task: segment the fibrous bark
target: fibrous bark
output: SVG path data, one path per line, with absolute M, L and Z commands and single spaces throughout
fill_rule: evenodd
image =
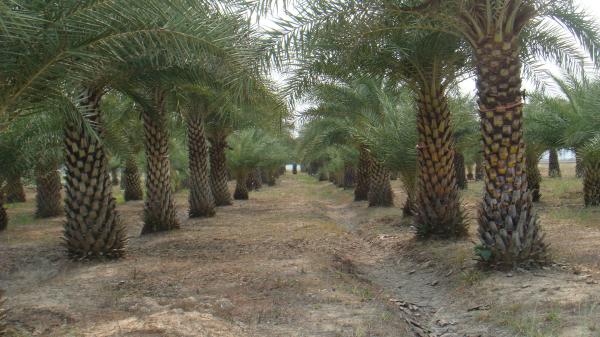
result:
M 561 177 L 561 173 L 557 149 L 553 148 L 549 150 L 549 169 L 548 173 L 549 177 L 555 178 L 557 177 Z
M 63 214 L 63 207 L 61 194 L 62 184 L 60 174 L 58 170 L 58 165 L 46 170 L 40 168 L 36 169 L 36 185 L 37 189 L 36 198 L 36 207 L 35 216 L 38 218 L 46 218 L 58 216 Z
M 227 184 L 228 182 L 226 164 L 226 157 L 225 150 L 227 146 L 226 135 L 222 134 L 211 135 L 209 139 L 211 146 L 209 150 L 210 154 L 210 180 L 214 198 L 217 206 L 226 206 L 232 204 L 231 196 Z
M 534 202 L 538 202 L 541 197 L 540 189 L 540 185 L 542 178 L 539 169 L 538 165 L 539 161 L 539 155 L 533 151 L 526 149 L 526 172 L 528 184 L 528 188 L 531 192 L 532 200 Z
M 578 150 L 576 148 L 575 151 L 575 162 L 576 160 L 575 174 L 577 178 L 582 178 L 584 175 L 584 168 L 582 164 L 582 159 L 580 154 Z
M 123 176 L 122 178 L 124 186 L 124 197 L 125 201 L 143 200 L 143 192 L 140 175 L 137 163 L 134 157 L 132 156 L 126 160 L 125 165 Z
M 371 156 L 368 151 L 365 147 L 361 147 L 359 151 L 358 165 L 356 175 L 356 186 L 354 192 L 354 200 L 357 201 L 368 200 L 368 195 L 370 183 Z
M 370 183 L 368 195 L 369 207 L 389 207 L 393 206 L 393 201 L 394 195 L 391 186 L 389 175 L 390 175 L 389 170 L 380 163 L 375 160 L 371 160 Z
M 144 205 L 144 225 L 142 230 L 142 234 L 171 230 L 179 228 L 179 223 L 176 217 L 176 210 L 173 197 L 173 192 L 171 178 L 171 164 L 169 158 L 169 136 L 167 126 L 167 112 L 165 109 L 165 92 L 159 89 L 155 89 L 153 93 L 153 105 L 152 109 L 144 109 L 143 114 L 145 147 L 147 167 L 146 190 L 146 199 Z
M 124 255 L 126 240 L 126 233 L 116 209 L 116 202 L 112 195 L 112 186 L 105 149 L 101 140 L 103 136 L 103 130 L 99 106 L 101 95 L 101 90 L 84 89 L 80 102 L 86 110 L 85 118 L 89 120 L 89 125 L 95 129 L 96 135 L 90 133 L 87 127 L 80 121 L 69 120 L 65 126 L 65 165 L 66 169 L 65 192 L 65 204 L 66 222 L 64 226 L 64 243 L 71 258 L 79 259 L 100 258 L 117 258 Z
M 199 115 L 193 115 L 188 118 L 188 137 L 189 159 L 190 174 L 189 179 L 190 188 L 189 201 L 189 215 L 191 218 L 198 217 L 209 217 L 214 216 L 216 205 L 212 190 L 210 183 L 209 156 L 208 144 L 205 135 L 205 131 L 204 122 Z
M 546 260 L 546 248 L 536 215 L 533 209 L 531 192 L 528 188 L 526 169 L 525 146 L 523 138 L 523 104 L 521 88 L 521 65 L 519 49 L 519 37 L 507 35 L 501 40 L 496 40 L 492 34 L 478 41 L 476 46 L 477 84 L 482 135 L 485 177 L 484 197 L 480 207 L 478 222 L 480 239 L 482 244 L 480 256 L 490 264 L 511 266 Z
M 467 232 L 463 219 L 458 188 L 456 182 L 455 153 L 451 122 L 451 117 L 446 97 L 442 89 L 434 89 L 430 90 L 423 90 L 418 98 L 417 128 L 419 137 L 419 144 L 417 148 L 417 159 L 418 167 L 415 218 L 418 236 L 422 238 L 435 237 L 445 238 L 464 236 Z

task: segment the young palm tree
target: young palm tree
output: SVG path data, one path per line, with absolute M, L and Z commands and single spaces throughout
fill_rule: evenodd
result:
M 260 164 L 262 156 L 265 150 L 264 148 L 266 145 L 263 133 L 255 129 L 245 129 L 233 133 L 229 138 L 230 148 L 226 151 L 227 161 L 227 165 L 231 171 L 236 181 L 236 185 L 233 197 L 237 200 L 247 200 L 249 197 L 249 191 L 247 185 L 248 174 L 256 169 Z
M 98 258 L 102 257 L 111 258 L 121 257 L 124 253 L 126 238 L 125 230 L 116 209 L 116 202 L 112 195 L 112 186 L 108 166 L 108 160 L 104 144 L 100 141 L 104 132 L 102 127 L 100 107 L 100 100 L 104 91 L 98 88 L 88 87 L 81 91 L 79 101 L 86 113 L 87 124 L 81 119 L 68 119 L 65 128 L 65 164 L 66 170 L 65 193 L 65 204 L 66 222 L 64 226 L 64 240 L 69 256 L 78 259 Z

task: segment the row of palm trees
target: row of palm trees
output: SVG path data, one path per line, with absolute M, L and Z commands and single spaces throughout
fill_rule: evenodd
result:
M 65 0 L 50 4 L 45 1 L 11 1 L 1 3 L 2 21 L 0 58 L 3 83 L 0 87 L 1 139 L 11 139 L 11 134 L 20 136 L 13 145 L 7 144 L 7 152 L 14 156 L 28 155 L 28 160 L 15 159 L 9 162 L 34 166 L 39 173 L 38 208 L 41 217 L 59 214 L 60 176 L 57 169 L 62 165 L 65 171 L 64 240 L 69 256 L 75 259 L 116 258 L 124 256 L 127 237 L 116 208 L 110 162 L 119 157 L 125 166 L 126 200 L 142 198 L 138 154 L 144 149 L 145 194 L 143 234 L 171 230 L 179 227 L 173 195 L 173 175 L 170 155 L 172 142 L 184 142 L 178 130 L 187 129 L 190 200 L 189 216 L 214 216 L 216 206 L 231 204 L 231 196 L 228 190 L 226 161 L 227 137 L 236 130 L 257 126 L 269 133 L 285 136 L 287 131 L 281 121 L 287 114 L 287 104 L 264 75 L 269 63 L 265 53 L 265 42 L 248 22 L 245 14 L 251 4 L 241 1 L 222 2 L 181 0 L 131 1 Z M 63 155 L 43 167 L 44 160 L 33 151 L 19 151 L 18 144 L 32 150 L 33 142 L 39 148 L 62 149 Z M 40 123 L 39 133 L 26 127 L 32 120 Z M 2 175 L 9 185 L 21 179 Z M 282 165 L 285 160 L 279 155 L 278 162 L 269 165 Z M 2 221 L 6 219 L 5 209 L 0 205 Z M 29 167 L 19 167 L 14 172 L 25 172 Z M 53 205 L 43 205 L 46 200 L 53 200 Z M 38 138 L 44 141 L 28 141 Z
M 392 88 L 401 87 L 411 92 L 411 103 L 416 107 L 417 142 L 416 153 L 417 171 L 415 201 L 418 205 L 415 220 L 421 237 L 460 237 L 466 234 L 457 190 L 455 166 L 457 149 L 452 134 L 452 112 L 448 94 L 462 78 L 475 75 L 484 182 L 484 193 L 478 211 L 478 232 L 482 244 L 476 249 L 481 258 L 490 264 L 511 266 L 546 261 L 546 245 L 533 207 L 532 192 L 527 183 L 527 164 L 523 125 L 524 93 L 522 89 L 522 77 L 540 78 L 539 62 L 549 60 L 574 71 L 583 62 L 582 49 L 597 65 L 600 36 L 598 24 L 570 1 L 488 1 L 466 0 L 431 1 L 344 0 L 302 2 L 295 12 L 291 11 L 278 33 L 274 34 L 279 54 L 295 57 L 290 89 L 294 98 L 302 97 L 320 83 L 347 83 L 354 78 L 380 78 Z M 375 167 L 375 173 L 385 175 L 385 171 Z

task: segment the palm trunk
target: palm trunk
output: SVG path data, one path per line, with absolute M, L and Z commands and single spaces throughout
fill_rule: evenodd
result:
M 479 233 L 482 245 L 479 249 L 486 252 L 480 256 L 489 263 L 511 266 L 546 259 L 546 248 L 533 207 L 531 192 L 528 188 L 526 169 L 525 146 L 523 138 L 523 105 L 521 87 L 521 64 L 517 37 L 506 36 L 504 41 L 497 41 L 490 37 L 479 41 L 476 47 L 477 69 L 477 83 L 482 134 L 485 177 L 484 195 L 479 212 Z
M 346 163 L 344 168 L 343 185 L 344 188 L 350 188 L 354 187 L 355 181 L 355 169 L 353 165 L 348 163 Z
M 134 157 L 132 156 L 127 159 L 125 164 L 124 175 L 122 178 L 124 185 L 124 197 L 125 201 L 143 200 L 143 193 L 140 175 L 137 163 Z
M 292 165 L 292 172 L 294 175 L 297 174 L 297 165 L 298 164 L 294 163 Z
M 269 170 L 269 171 L 267 174 L 267 182 L 268 186 L 275 186 L 276 184 L 277 174 L 278 174 L 277 170 Z
M 176 217 L 176 210 L 173 197 L 173 192 L 171 180 L 171 164 L 169 158 L 169 136 L 167 128 L 167 113 L 165 109 L 165 93 L 157 88 L 154 92 L 153 102 L 154 104 L 153 110 L 144 109 L 143 113 L 146 159 L 147 163 L 146 194 L 146 198 L 144 208 L 144 226 L 142 230 L 142 234 L 171 230 L 179 228 L 179 223 Z
M 557 177 L 561 177 L 561 173 L 557 149 L 553 148 L 549 150 L 549 172 L 548 170 L 549 177 L 555 178 Z
M 103 132 L 99 106 L 102 91 L 87 89 L 81 97 L 81 103 L 86 109 L 86 117 L 98 135 L 91 134 L 81 122 L 67 121 L 65 129 L 65 163 L 66 169 L 65 192 L 65 204 L 66 222 L 64 226 L 64 243 L 68 251 L 69 256 L 76 259 L 99 258 L 117 258 L 123 256 L 126 243 L 126 233 L 116 209 L 116 202 L 112 195 L 112 187 L 107 159 L 103 143 L 99 139 L 103 138 Z
M 589 160 L 584 166 L 583 186 L 584 194 L 584 201 L 586 206 L 600 206 L 600 160 Z
M 403 213 L 403 216 L 407 217 L 408 216 L 413 216 L 415 213 L 415 199 L 414 194 L 410 192 L 405 190 L 407 197 L 405 201 L 404 205 L 402 209 Z
M 189 215 L 191 218 L 198 217 L 210 217 L 215 215 L 216 204 L 210 184 L 209 155 L 208 144 L 205 135 L 205 131 L 204 122 L 200 116 L 196 115 L 191 115 L 188 120 L 188 139 L 189 155 L 190 175 L 189 180 L 190 184 L 189 205 Z
M 468 188 L 467 178 L 465 174 L 465 166 L 464 161 L 465 163 L 464 156 L 459 152 L 455 152 L 454 164 L 456 173 L 456 179 L 457 185 L 460 190 L 464 190 Z
M 7 180 L 7 184 L 5 188 L 6 190 L 6 199 L 7 203 L 19 203 L 26 202 L 26 197 L 24 188 L 21 176 L 17 176 L 11 178 Z
M 232 204 L 231 196 L 227 185 L 228 181 L 226 165 L 226 157 L 225 150 L 227 146 L 226 135 L 218 134 L 209 138 L 211 145 L 209 152 L 210 152 L 210 168 L 211 185 L 216 205 L 219 206 L 226 206 Z
M 575 151 L 575 162 L 576 160 L 575 174 L 577 178 L 583 178 L 584 174 L 584 168 L 582 164 L 581 155 L 580 155 L 578 150 L 576 148 Z
M 254 170 L 253 174 L 254 182 L 254 186 L 255 190 L 260 190 L 262 187 L 263 182 L 262 179 L 262 170 L 258 168 Z
M 539 161 L 539 156 L 533 151 L 526 149 L 526 172 L 528 183 L 528 187 L 531 192 L 532 200 L 534 202 L 538 202 L 541 197 L 540 189 L 540 185 L 542 177 L 540 173 L 538 165 Z
M 391 187 L 389 170 L 380 163 L 375 160 L 371 160 L 371 168 L 370 183 L 368 195 L 369 207 L 392 207 L 394 195 Z
M 365 147 L 360 147 L 359 154 L 357 173 L 356 180 L 356 186 L 354 192 L 354 201 L 362 201 L 368 199 L 368 195 L 370 183 L 370 178 L 371 156 Z
M 236 176 L 236 187 L 234 193 L 234 199 L 237 200 L 248 200 L 249 198 L 249 194 L 247 186 L 247 174 L 245 173 L 241 173 Z
M 46 218 L 58 216 L 63 214 L 63 207 L 61 197 L 61 191 L 62 187 L 61 178 L 58 169 L 58 165 L 53 166 L 50 170 L 46 170 L 39 168 L 36 171 L 36 184 L 37 188 L 36 199 L 36 209 L 35 216 L 38 218 Z
M 269 179 L 269 172 L 270 170 L 266 168 L 264 168 L 260 170 L 261 180 L 264 183 L 268 183 Z
M 416 197 L 416 212 L 415 221 L 418 236 L 423 238 L 434 237 L 439 237 L 443 238 L 464 236 L 467 232 L 463 219 L 457 183 L 456 184 L 455 153 L 450 112 L 447 103 L 447 99 L 441 88 L 431 90 L 423 90 L 418 99 L 417 127 L 419 136 L 419 144 L 417 148 L 417 157 L 418 169 Z

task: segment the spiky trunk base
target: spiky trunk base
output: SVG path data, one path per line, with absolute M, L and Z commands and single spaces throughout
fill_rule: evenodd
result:
M 358 168 L 357 167 L 356 186 L 354 192 L 354 201 L 362 201 L 368 199 L 368 195 L 370 182 L 371 156 L 368 151 L 365 147 L 361 147 L 359 151 Z
M 458 188 L 456 183 L 455 154 L 451 122 L 451 117 L 446 97 L 442 89 L 423 90 L 418 99 L 418 106 L 417 125 L 419 137 L 419 144 L 417 148 L 418 176 L 416 199 L 416 211 L 415 222 L 417 229 L 417 235 L 422 238 L 437 237 L 441 238 L 460 237 L 466 235 L 467 231 L 463 219 Z
M 553 148 L 549 150 L 549 172 L 548 170 L 549 177 L 553 178 L 557 178 L 561 177 L 561 173 L 559 161 L 558 157 L 558 153 L 556 149 Z
M 167 113 L 165 109 L 165 93 L 160 90 L 155 90 L 153 100 L 154 106 L 152 111 L 145 109 L 143 113 L 144 130 L 147 165 L 146 194 L 146 198 L 144 206 L 144 225 L 142 230 L 142 234 L 171 230 L 179 228 L 179 223 L 176 217 L 176 210 L 173 197 L 173 190 L 171 184 L 171 164 L 169 158 L 169 139 L 167 125 Z
M 189 156 L 190 174 L 189 215 L 191 218 L 198 217 L 210 217 L 215 215 L 216 204 L 210 184 L 210 178 L 208 145 L 205 136 L 204 122 L 200 116 L 191 116 L 188 119 L 188 138 Z
M 37 170 L 36 175 L 36 184 L 37 188 L 36 199 L 36 209 L 35 216 L 38 218 L 46 218 L 58 216 L 63 214 L 63 207 L 61 197 L 61 191 L 62 187 L 61 178 L 57 167 L 53 167 L 50 171 L 46 172 Z
M 26 197 L 24 188 L 21 177 L 17 176 L 9 179 L 7 179 L 7 184 L 5 188 L 6 198 L 6 203 L 21 203 L 26 202 Z
M 502 41 L 495 41 L 493 37 L 482 39 L 476 47 L 477 83 L 482 134 L 485 176 L 485 187 L 478 220 L 481 245 L 478 249 L 480 256 L 487 264 L 511 266 L 547 261 L 546 248 L 532 204 L 532 196 L 527 184 L 525 149 L 522 124 L 523 118 L 523 105 L 521 89 L 521 62 L 519 58 L 519 38 L 515 36 Z
M 371 163 L 371 176 L 368 195 L 369 207 L 392 207 L 394 196 L 389 177 L 390 174 L 388 169 L 374 160 Z
M 124 185 L 124 197 L 125 201 L 130 201 L 143 200 L 143 193 L 140 174 L 137 163 L 134 158 L 128 158 L 125 164 L 124 175 L 122 178 Z
M 241 174 L 237 177 L 236 182 L 236 187 L 233 195 L 235 200 L 248 200 L 249 198 L 249 194 L 247 186 L 247 174 Z
M 226 206 L 232 204 L 231 196 L 227 185 L 228 181 L 226 165 L 226 157 L 225 150 L 227 146 L 226 135 L 218 134 L 209 138 L 211 146 L 210 149 L 210 168 L 211 185 L 216 205 L 219 206 Z
M 575 149 L 575 159 L 576 161 L 575 174 L 577 178 L 583 178 L 584 174 L 584 167 L 583 165 L 581 156 L 578 150 L 579 149 Z
M 71 258 L 78 259 L 101 258 L 118 258 L 124 255 L 126 240 L 126 233 L 116 209 L 116 202 L 112 195 L 112 185 L 104 145 L 97 138 L 102 138 L 103 132 L 99 108 L 101 90 L 85 90 L 80 103 L 85 106 L 90 123 L 96 130 L 98 137 L 89 133 L 83 124 L 72 121 L 67 122 L 65 129 L 65 161 L 66 171 L 65 194 L 65 204 L 66 222 L 64 226 L 64 243 Z

